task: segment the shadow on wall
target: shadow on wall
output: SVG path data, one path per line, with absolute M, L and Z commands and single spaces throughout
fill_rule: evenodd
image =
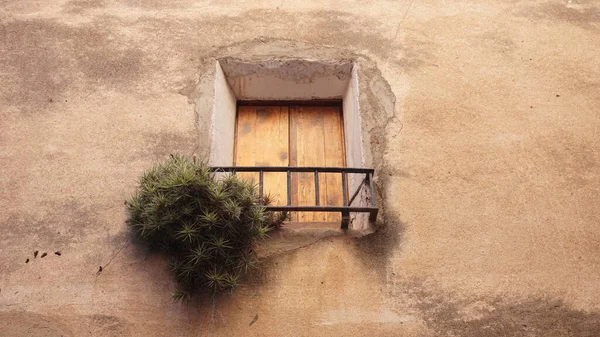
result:
M 388 266 L 389 262 L 400 245 L 402 240 L 405 229 L 405 225 L 391 209 L 384 206 L 380 215 L 381 221 L 376 224 L 373 233 L 356 239 L 355 243 L 356 247 L 359 252 L 357 255 L 366 265 L 376 269 L 378 274 L 383 280 L 387 280 Z M 378 190 L 382 189 L 382 186 L 390 186 L 387 182 L 392 176 L 386 176 L 386 179 L 380 179 L 381 184 L 378 184 Z M 379 190 L 380 195 L 384 194 Z
M 404 224 L 393 206 L 393 201 L 387 199 L 386 187 L 391 186 L 391 180 L 402 177 L 386 159 L 385 155 L 389 149 L 390 136 L 388 128 L 396 125 L 400 119 L 401 111 L 396 112 L 396 97 L 389 84 L 378 68 L 376 63 L 369 59 L 361 56 L 358 61 L 360 67 L 359 80 L 363 138 L 369 142 L 366 147 L 368 160 L 376 173 L 376 196 L 380 210 L 380 219 L 374 227 L 374 233 L 365 236 L 356 240 L 356 247 L 359 252 L 358 255 L 365 265 L 376 269 L 379 275 L 383 280 L 387 279 L 389 261 L 400 246 L 405 228 Z M 398 130 L 394 137 L 398 135 Z
M 520 337 L 533 336 L 556 337 L 570 336 L 585 337 L 595 337 L 600 336 L 600 313 L 579 311 L 571 308 L 561 300 L 545 298 L 529 298 L 517 302 L 503 298 L 487 299 L 455 300 L 458 296 L 436 290 L 437 286 L 418 280 L 413 280 L 401 285 L 409 298 L 414 298 L 415 307 L 420 312 L 426 326 L 438 336 L 484 337 L 489 336 L 507 336 Z
M 531 17 L 538 19 L 548 20 L 556 24 L 557 21 L 564 22 L 581 27 L 581 28 L 591 30 L 597 30 L 598 26 L 595 25 L 600 21 L 600 10 L 591 4 L 580 3 L 576 2 L 573 5 L 570 0 L 568 5 L 557 3 L 546 3 L 539 5 L 523 7 L 518 11 L 518 15 L 525 17 Z

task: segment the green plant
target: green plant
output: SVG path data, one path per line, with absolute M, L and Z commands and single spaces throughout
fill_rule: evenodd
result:
M 257 257 L 255 248 L 257 240 L 264 238 L 271 229 L 278 228 L 287 216 L 281 213 L 267 212 L 264 206 L 268 204 L 269 200 L 258 200 L 255 184 L 229 175 L 218 179 L 206 164 L 182 156 L 172 155 L 169 159 L 153 167 L 142 175 L 139 181 L 139 189 L 125 202 L 128 212 L 127 224 L 132 228 L 137 238 L 154 248 L 168 253 L 172 257 L 169 266 L 179 284 L 173 295 L 174 299 L 184 300 L 201 291 L 218 292 L 234 289 L 243 275 L 256 265 Z

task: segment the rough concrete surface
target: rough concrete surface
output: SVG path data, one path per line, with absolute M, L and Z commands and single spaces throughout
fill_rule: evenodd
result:
M 330 1 L 60 0 L 42 1 L 0 0 L 0 336 L 595 336 L 600 336 L 600 206 L 600 3 L 594 0 L 530 1 L 461 0 L 457 1 Z M 282 56 L 315 59 L 353 59 L 361 63 L 361 105 L 371 152 L 368 157 L 378 171 L 377 185 L 384 207 L 379 232 L 365 236 L 282 233 L 266 243 L 260 270 L 248 277 L 243 288 L 230 295 L 199 300 L 188 307 L 170 301 L 172 282 L 162 257 L 149 254 L 128 241 L 123 200 L 134 190 L 139 173 L 156 161 L 173 152 L 203 154 L 206 134 L 195 106 L 201 101 L 203 74 L 215 58 L 230 57 L 253 59 Z

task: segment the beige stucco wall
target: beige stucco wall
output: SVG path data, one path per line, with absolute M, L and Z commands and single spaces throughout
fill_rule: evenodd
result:
M 600 4 L 594 0 L 546 1 L 308 1 L 78 0 L 28 1 L 4 0 L 0 8 L 0 336 L 596 336 L 600 335 L 600 80 Z M 204 154 L 207 132 L 196 108 L 209 65 L 214 68 L 213 59 L 231 54 L 264 57 L 291 51 L 301 57 L 358 59 L 367 75 L 360 78 L 361 108 L 372 120 L 367 136 L 372 147 L 367 159 L 377 165 L 379 190 L 384 202 L 382 230 L 363 238 L 317 233 L 281 232 L 263 246 L 261 269 L 234 294 L 185 306 L 170 302 L 171 280 L 161 259 L 128 242 L 123 201 L 134 189 L 137 176 L 152 163 L 173 152 Z M 35 249 L 49 256 L 33 258 Z

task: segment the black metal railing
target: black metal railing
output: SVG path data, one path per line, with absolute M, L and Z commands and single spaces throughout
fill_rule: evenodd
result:
M 215 172 L 226 172 L 234 175 L 238 172 L 244 172 L 259 173 L 259 179 L 258 185 L 259 191 L 259 195 L 262 199 L 264 191 L 264 172 L 274 172 L 287 173 L 287 206 L 266 206 L 267 210 L 273 211 L 292 212 L 340 212 L 342 217 L 341 226 L 342 229 L 347 229 L 350 221 L 350 213 L 369 213 L 369 221 L 373 222 L 376 221 L 378 210 L 374 191 L 373 178 L 374 170 L 366 168 L 322 167 L 282 167 L 260 166 L 220 166 L 211 168 Z M 292 173 L 300 173 L 298 172 L 310 173 L 314 173 L 315 200 L 315 206 L 306 206 L 292 205 Z M 319 173 L 337 173 L 341 174 L 342 201 L 342 205 L 334 206 L 324 206 L 320 205 L 319 186 Z M 355 174 L 364 175 L 362 181 L 348 200 L 348 174 Z M 368 206 L 351 206 L 364 186 L 368 190 L 367 202 Z

